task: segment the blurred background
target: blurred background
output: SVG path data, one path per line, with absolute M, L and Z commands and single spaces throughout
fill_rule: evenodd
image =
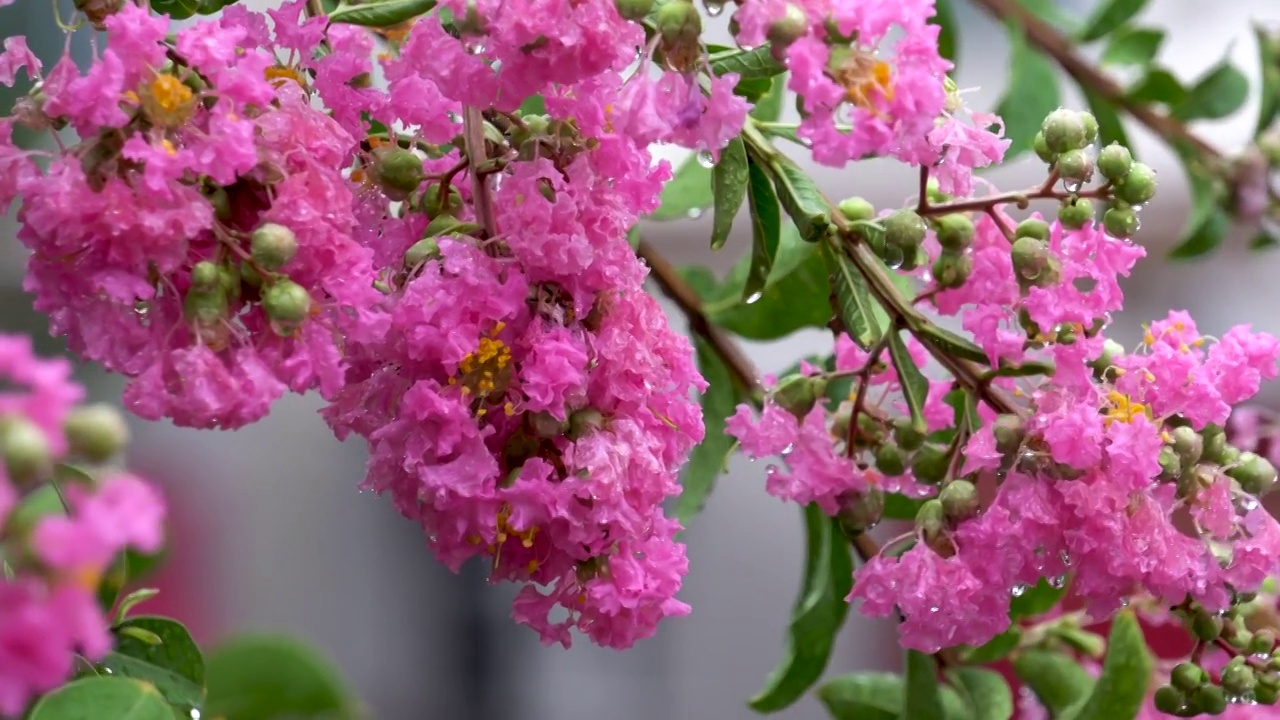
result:
M 657 636 L 621 654 L 579 642 L 570 651 L 540 646 L 535 635 L 508 620 L 513 588 L 488 586 L 479 567 L 455 576 L 433 562 L 420 531 L 377 497 L 356 491 L 366 453 L 360 443 L 339 444 L 316 415 L 317 398 L 287 397 L 266 421 L 237 432 L 200 432 L 135 421 L 131 465 L 164 486 L 172 504 L 172 555 L 154 611 L 180 616 L 204 643 L 247 629 L 299 634 L 329 654 L 368 704 L 372 718 L 619 720 L 732 720 L 755 717 L 745 704 L 780 656 L 790 606 L 799 583 L 804 544 L 799 512 L 764 495 L 763 466 L 736 460 L 687 536 L 691 567 L 681 598 L 695 608 L 687 618 L 664 622 Z M 1239 321 L 1280 334 L 1280 254 L 1247 252 L 1249 233 L 1241 228 L 1212 258 L 1184 265 L 1164 260 L 1187 216 L 1186 184 L 1174 154 L 1134 124 L 1130 126 L 1137 152 L 1161 173 L 1161 192 L 1144 212 L 1140 236 L 1151 253 L 1125 285 L 1129 302 L 1114 335 L 1128 345 L 1140 336 L 1140 324 L 1176 308 L 1191 310 L 1204 334 L 1217 334 Z M 1256 82 L 1258 71 L 1250 22 L 1280 23 L 1280 4 L 1272 0 L 1151 0 L 1139 21 L 1168 31 L 1158 60 L 1185 79 L 1196 76 L 1228 54 Z M 1007 73 L 1007 43 L 999 25 L 961 0 L 953 0 L 962 30 L 957 81 L 972 109 L 990 109 L 1001 96 Z M 61 352 L 19 287 L 24 260 L 10 217 L 0 217 L 0 331 L 33 333 L 45 353 Z M 903 203 L 915 193 L 916 171 L 871 161 L 842 171 L 809 167 L 829 196 L 863 195 L 879 206 Z M 709 251 L 710 213 L 699 221 L 647 226 L 646 236 L 678 263 L 702 263 L 723 272 L 750 243 L 746 222 L 739 222 L 724 252 Z M 850 615 L 828 672 L 895 667 L 899 660 L 891 626 Z M 25 33 L 47 64 L 64 46 L 48 1 L 23 0 L 0 10 L 0 37 Z M 812 330 L 773 344 L 748 344 L 749 352 L 763 373 L 780 371 L 801 355 L 830 349 L 829 334 Z M 1246 142 L 1256 113 L 1257 96 L 1233 119 L 1196 127 L 1203 137 L 1229 153 Z M 1042 181 L 1043 166 L 1029 158 L 987 176 L 1006 190 Z M 83 366 L 79 370 L 95 399 L 118 400 L 120 381 Z M 823 718 L 818 703 L 808 698 L 780 715 L 795 720 Z M 1068 14 L 1088 14 L 1093 0 L 1056 0 Z M 727 12 L 710 24 L 726 40 Z M 1078 95 L 1068 93 L 1066 101 L 1083 108 Z M 1263 399 L 1275 406 L 1277 387 Z

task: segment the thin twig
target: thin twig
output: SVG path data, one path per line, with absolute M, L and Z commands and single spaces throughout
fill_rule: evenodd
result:
M 488 239 L 497 236 L 496 221 L 486 179 L 480 168 L 488 160 L 482 112 L 479 108 L 468 106 L 464 110 L 464 142 L 472 185 L 473 203 L 477 217 L 486 231 Z

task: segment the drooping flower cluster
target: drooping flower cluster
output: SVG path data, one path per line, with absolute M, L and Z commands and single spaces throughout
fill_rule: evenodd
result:
M 58 473 L 58 486 L 50 484 L 57 462 L 70 458 L 96 464 L 117 453 L 124 439 L 122 419 L 100 406 L 75 407 L 84 391 L 70 380 L 70 365 L 66 361 L 35 358 L 28 338 L 4 335 L 0 337 L 0 376 L 6 389 L 0 392 L 0 445 L 4 462 L 0 464 L 0 557 L 5 567 L 0 587 L 0 715 L 19 716 L 32 698 L 59 685 L 71 675 L 76 656 L 98 662 L 112 646 L 107 620 L 98 601 L 98 583 L 119 552 L 127 548 L 149 553 L 160 550 L 164 503 L 155 490 L 136 476 L 114 470 L 93 481 L 78 473 Z

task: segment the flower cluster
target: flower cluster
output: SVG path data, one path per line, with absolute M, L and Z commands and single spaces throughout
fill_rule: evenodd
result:
M 141 479 L 120 471 L 105 472 L 97 480 L 82 472 L 58 469 L 64 460 L 98 465 L 116 455 L 126 439 L 123 419 L 105 406 L 76 406 L 84 391 L 70 380 L 70 364 L 63 360 L 42 360 L 33 355 L 29 338 L 0 335 L 0 376 L 6 389 L 0 395 L 0 554 L 4 567 L 0 590 L 0 715 L 19 716 L 32 698 L 61 684 L 72 672 L 77 656 L 98 662 L 113 645 L 107 620 L 98 601 L 99 580 L 126 547 L 149 554 L 161 549 L 164 505 L 158 493 Z

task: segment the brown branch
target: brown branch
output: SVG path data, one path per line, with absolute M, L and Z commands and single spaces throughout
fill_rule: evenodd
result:
M 1077 83 L 1095 92 L 1105 100 L 1123 109 L 1134 118 L 1168 142 L 1185 144 L 1211 162 L 1223 161 L 1222 154 L 1188 129 L 1185 124 L 1144 104 L 1131 100 L 1123 88 L 1075 52 L 1072 41 L 1038 18 L 1015 0 L 973 0 L 974 4 L 984 9 L 995 18 L 1002 21 L 1012 20 L 1023 29 L 1029 42 L 1056 61 Z

